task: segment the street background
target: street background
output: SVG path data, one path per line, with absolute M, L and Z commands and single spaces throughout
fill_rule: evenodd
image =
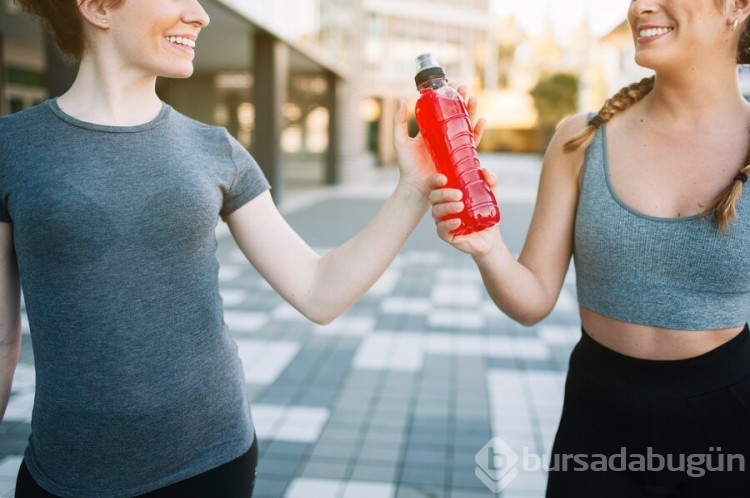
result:
M 438 239 L 430 215 L 426 216 L 392 266 L 360 302 L 328 326 L 313 325 L 280 299 L 244 259 L 223 225 L 218 229 L 220 273 L 227 322 L 239 345 L 260 446 L 260 459 L 256 498 L 424 498 L 537 498 L 543 496 L 546 477 L 544 469 L 520 472 L 499 496 L 491 492 L 476 475 L 476 455 L 494 437 L 499 437 L 518 454 L 548 455 L 559 418 L 568 354 L 580 334 L 573 276 L 568 275 L 555 311 L 541 324 L 526 329 L 500 313 L 488 297 L 472 259 Z M 318 252 L 325 252 L 361 230 L 396 184 L 398 171 L 390 167 L 346 186 L 287 189 L 282 210 L 290 223 Z M 541 161 L 538 155 L 482 154 L 481 161 L 498 175 L 503 237 L 514 252 L 520 251 L 532 212 Z M 5 421 L 0 426 L 0 498 L 10 498 L 28 434 L 34 393 L 33 357 L 26 324 L 21 356 Z

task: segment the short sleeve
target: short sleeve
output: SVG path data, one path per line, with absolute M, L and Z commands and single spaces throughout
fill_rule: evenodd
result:
M 235 167 L 235 175 L 229 187 L 225 192 L 221 213 L 223 219 L 262 193 L 270 189 L 270 185 L 256 161 L 248 151 L 233 137 L 227 133 L 228 139 L 231 145 L 232 157 Z

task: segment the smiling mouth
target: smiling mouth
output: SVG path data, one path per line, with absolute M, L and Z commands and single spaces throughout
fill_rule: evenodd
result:
M 195 48 L 195 41 L 191 39 L 183 37 L 175 36 L 166 36 L 166 40 L 172 43 L 190 48 Z
M 647 38 L 664 35 L 669 33 L 673 31 L 673 28 L 650 28 L 644 29 L 639 30 L 638 35 L 639 38 Z

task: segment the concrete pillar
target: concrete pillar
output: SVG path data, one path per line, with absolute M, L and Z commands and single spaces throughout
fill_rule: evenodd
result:
M 341 121 L 340 88 L 340 80 L 333 72 L 327 72 L 326 77 L 327 86 L 325 98 L 325 105 L 329 113 L 328 136 L 328 146 L 325 155 L 325 162 L 324 166 L 325 176 L 324 180 L 326 185 L 334 185 L 341 182 L 340 162 L 341 156 L 340 146 L 342 141 L 342 137 L 340 125 Z
M 281 135 L 283 124 L 282 108 L 287 96 L 289 68 L 289 58 L 288 47 L 266 32 L 258 31 L 253 38 L 254 69 L 253 101 L 255 108 L 255 121 L 252 153 L 272 186 L 271 192 L 276 204 L 280 203 L 283 193 Z

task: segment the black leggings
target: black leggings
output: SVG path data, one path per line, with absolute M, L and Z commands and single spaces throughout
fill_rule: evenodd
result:
M 685 360 L 644 360 L 622 355 L 597 343 L 585 332 L 571 354 L 562 415 L 552 452 L 547 493 L 547 498 L 645 498 L 649 497 L 691 498 L 718 497 L 727 498 L 746 497 L 750 491 L 750 473 L 744 470 L 750 463 L 750 332 L 747 326 L 738 336 L 708 353 Z
M 223 498 L 252 498 L 255 481 L 258 457 L 257 438 L 250 449 L 241 456 L 225 464 L 193 477 L 142 495 L 137 498 L 214 498 L 219 496 Z M 40 487 L 31 476 L 24 462 L 22 462 L 17 479 L 15 498 L 59 498 Z

